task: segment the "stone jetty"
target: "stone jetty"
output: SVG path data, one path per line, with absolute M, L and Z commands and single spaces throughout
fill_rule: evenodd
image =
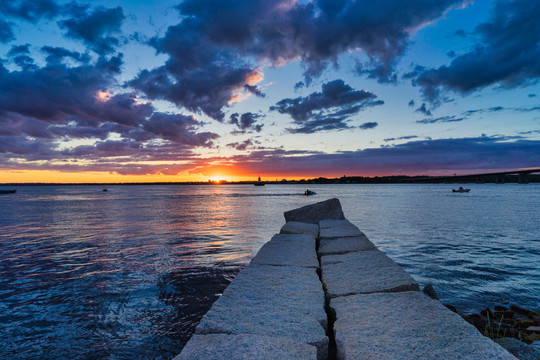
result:
M 286 223 L 279 233 L 263 246 L 247 267 L 240 272 L 200 322 L 193 336 L 175 360 L 251 360 L 398 359 L 516 359 L 511 354 L 490 339 L 485 337 L 458 315 L 423 293 L 413 278 L 382 252 L 353 224 L 346 220 L 338 199 L 332 199 L 285 212 Z

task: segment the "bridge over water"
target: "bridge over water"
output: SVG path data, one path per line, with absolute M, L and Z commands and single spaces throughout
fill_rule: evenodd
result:
M 518 175 L 518 183 L 524 184 L 528 183 L 528 174 L 540 173 L 540 168 L 528 168 L 526 169 L 520 169 L 505 171 L 485 173 L 466 174 L 462 175 L 444 176 L 434 177 L 416 178 L 405 181 L 412 182 L 473 182 L 480 183 L 485 182 L 487 178 L 491 178 L 495 177 L 495 183 L 505 183 L 505 177 L 508 175 Z

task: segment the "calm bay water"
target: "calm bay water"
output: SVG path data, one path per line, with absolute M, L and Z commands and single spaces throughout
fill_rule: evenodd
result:
M 95 186 L 20 187 L 17 194 L 0 196 L 0 358 L 13 359 L 44 358 L 123 359 L 169 359 L 178 353 L 192 334 L 197 323 L 227 285 L 259 249 L 284 224 L 283 211 L 332 197 L 340 198 L 347 218 L 356 224 L 374 243 L 408 271 L 422 285 L 432 282 L 443 303 L 455 305 L 462 312 L 472 312 L 496 305 L 516 304 L 534 310 L 540 310 L 540 184 L 471 185 L 469 194 L 451 194 L 452 184 L 412 185 L 309 185 L 318 195 L 311 197 L 301 195 L 306 187 L 298 185 L 269 185 L 259 188 L 246 185 L 206 186 L 110 186 L 108 193 Z

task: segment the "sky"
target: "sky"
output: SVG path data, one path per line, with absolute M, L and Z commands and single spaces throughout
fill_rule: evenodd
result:
M 540 2 L 527 0 L 227 0 L 110 0 L 106 1 L 0 0 L 0 182 L 149 182 L 266 179 L 392 175 L 438 175 L 478 173 L 540 166 Z

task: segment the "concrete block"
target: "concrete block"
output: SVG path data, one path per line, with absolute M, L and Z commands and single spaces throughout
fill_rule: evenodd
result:
M 293 266 L 319 268 L 319 264 L 316 251 L 316 239 L 314 235 L 300 234 L 277 234 L 259 250 L 258 254 L 250 261 L 255 264 L 281 266 Z
M 342 220 L 328 219 L 323 220 L 319 221 L 319 225 L 320 229 L 327 228 L 345 226 L 354 226 L 354 224 L 347 220 L 346 219 Z
M 345 219 L 339 200 L 336 197 L 328 200 L 285 212 L 284 215 L 286 222 L 294 221 L 318 224 L 320 220 L 331 219 L 341 220 Z
M 285 224 L 281 229 L 280 234 L 304 234 L 313 235 L 314 237 L 318 237 L 319 229 L 318 225 L 309 223 L 298 222 L 294 221 L 290 221 Z
M 329 255 L 321 257 L 322 277 L 323 283 L 327 290 L 327 296 L 331 298 L 341 296 L 379 292 L 414 291 L 418 291 L 419 287 L 412 277 L 393 261 L 380 251 L 376 250 L 369 250 L 367 251 L 353 252 L 341 255 Z
M 515 338 L 504 337 L 500 338 L 494 339 L 494 341 L 520 360 L 540 360 L 540 351 L 534 348 L 534 342 L 531 346 Z
M 336 238 L 326 239 L 321 239 L 318 251 L 319 256 L 329 255 L 334 254 L 342 254 L 352 252 L 371 250 L 377 250 L 376 246 L 364 235 L 363 236 L 353 237 Z
M 351 224 L 347 226 L 339 226 L 327 228 L 321 228 L 319 234 L 320 239 L 338 238 L 347 237 L 365 236 L 363 232 L 362 232 L 355 226 Z
M 476 328 L 465 321 L 457 314 L 447 309 L 438 301 L 432 299 L 420 292 L 401 292 L 399 293 L 382 293 L 350 296 L 331 299 L 330 306 L 337 313 L 334 329 L 339 360 L 360 359 L 437 359 L 442 360 L 453 359 L 488 360 L 486 359 L 516 360 L 513 356 L 501 347 L 478 332 Z
M 324 307 L 324 293 L 315 269 L 289 266 L 274 266 L 251 264 L 242 271 L 238 275 L 199 323 L 196 329 L 196 334 L 211 334 L 215 333 L 230 334 L 250 334 L 286 338 L 293 341 L 310 344 L 317 347 L 319 359 L 325 358 L 327 354 L 328 339 L 325 334 L 327 317 Z
M 210 335 L 194 335 L 186 345 L 180 355 L 176 356 L 173 360 L 281 360 L 285 359 L 296 360 L 317 360 L 317 348 L 311 345 L 295 342 L 287 339 L 256 335 L 246 335 L 212 334 Z

